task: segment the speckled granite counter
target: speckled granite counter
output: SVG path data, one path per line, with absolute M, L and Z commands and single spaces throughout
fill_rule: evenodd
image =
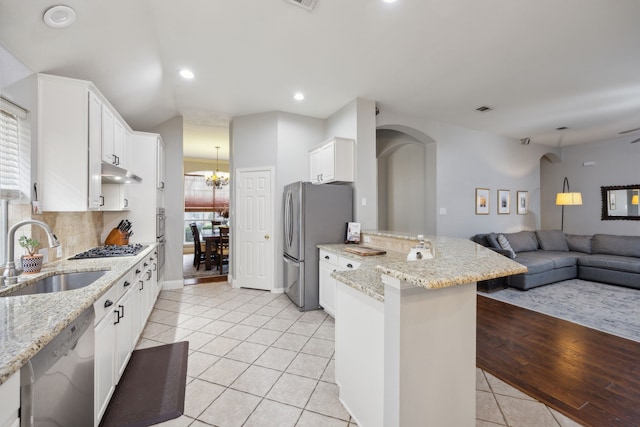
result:
M 136 256 L 128 257 L 101 258 L 81 260 L 63 260 L 45 265 L 41 273 L 23 277 L 17 285 L 0 289 L 0 384 L 4 383 L 12 374 L 18 371 L 27 361 L 56 336 L 74 319 L 90 306 L 135 265 L 155 249 L 155 243 L 150 245 Z M 27 296 L 10 296 L 10 291 L 23 287 L 37 279 L 65 272 L 93 271 L 108 270 L 106 274 L 89 286 L 82 289 Z
M 526 267 L 506 257 L 500 255 L 469 240 L 457 238 L 430 236 L 426 236 L 434 248 L 434 258 L 415 261 L 406 261 L 407 252 L 388 250 L 386 255 L 376 256 L 360 256 L 343 250 L 349 245 L 341 244 L 318 245 L 319 248 L 362 262 L 359 269 L 352 271 L 337 271 L 331 274 L 336 279 L 380 301 L 384 301 L 384 286 L 381 279 L 381 273 L 428 289 L 435 289 L 496 278 L 526 272 Z M 367 234 L 388 238 L 406 240 L 415 240 L 415 236 L 385 232 L 367 232 Z

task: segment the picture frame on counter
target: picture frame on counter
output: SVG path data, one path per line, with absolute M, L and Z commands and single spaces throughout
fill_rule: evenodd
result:
M 529 196 L 528 191 L 517 191 L 516 196 L 517 203 L 517 207 L 516 211 L 518 215 L 524 215 L 528 214 L 529 202 Z
M 476 188 L 475 193 L 475 215 L 488 215 L 490 212 L 490 190 L 487 188 Z
M 497 212 L 502 215 L 506 214 L 510 214 L 510 190 L 499 189 L 497 192 Z
M 347 225 L 347 231 L 346 242 L 349 243 L 356 243 L 356 244 L 360 242 L 360 238 L 361 224 L 357 222 L 348 222 Z

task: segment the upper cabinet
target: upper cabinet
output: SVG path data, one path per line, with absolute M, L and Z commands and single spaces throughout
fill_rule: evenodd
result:
M 159 135 L 156 142 L 156 185 L 159 190 L 164 190 L 165 186 L 165 150 L 164 143 L 161 137 Z
M 310 181 L 314 184 L 320 184 L 336 182 L 353 182 L 355 177 L 354 170 L 355 148 L 355 141 L 347 138 L 334 137 L 326 141 L 318 147 L 310 151 L 309 157 L 310 165 Z
M 38 138 L 38 175 L 37 182 L 44 211 L 83 211 L 104 209 L 105 199 L 102 193 L 102 161 L 123 166 L 127 159 L 128 141 L 131 131 L 119 115 L 91 82 L 43 74 L 38 74 L 37 140 Z

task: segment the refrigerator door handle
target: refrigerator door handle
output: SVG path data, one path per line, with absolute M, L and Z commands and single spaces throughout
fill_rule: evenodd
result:
M 293 237 L 293 211 L 292 194 L 292 190 L 289 188 L 287 196 L 287 208 L 286 212 L 288 220 L 287 229 L 288 234 L 287 239 L 287 243 L 289 249 L 292 245 Z

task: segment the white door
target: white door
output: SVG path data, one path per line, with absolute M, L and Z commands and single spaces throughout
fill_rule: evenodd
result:
M 273 200 L 272 177 L 274 173 L 272 167 L 262 169 L 255 169 L 237 170 L 236 187 L 237 192 L 236 203 L 235 227 L 233 231 L 236 233 L 233 263 L 236 267 L 237 284 L 241 287 L 269 290 L 273 290 L 274 282 L 274 266 L 273 209 Z

